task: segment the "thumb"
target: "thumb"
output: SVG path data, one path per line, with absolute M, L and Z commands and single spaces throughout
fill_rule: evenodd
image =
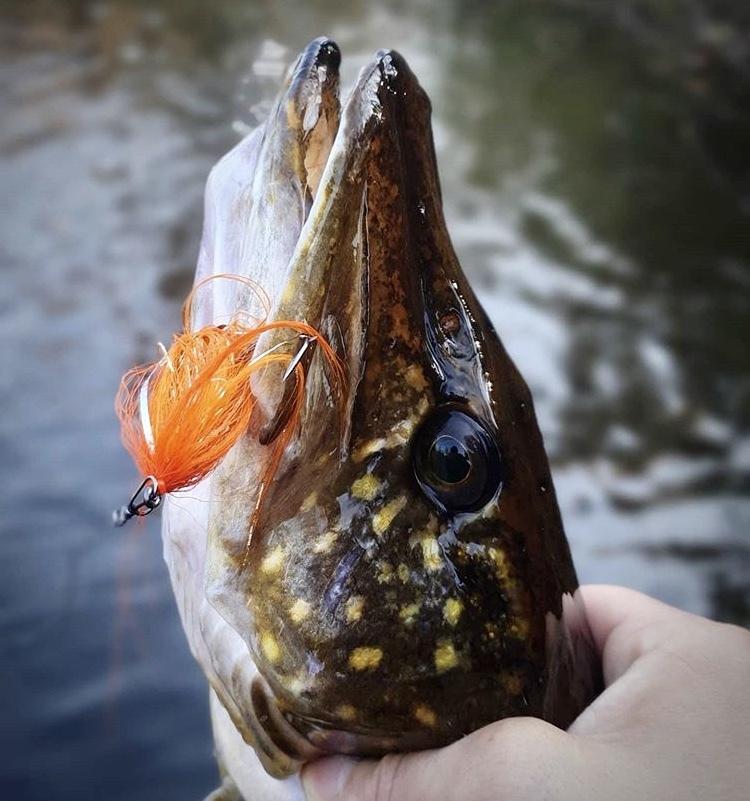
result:
M 360 760 L 338 757 L 320 759 L 304 767 L 300 778 L 308 801 L 391 801 L 395 799 L 409 800 L 429 797 L 435 801 L 442 801 L 444 797 L 434 785 L 428 767 L 432 752 L 421 752 L 416 754 L 390 754 L 379 760 Z
M 544 751 L 547 761 L 553 753 L 567 750 L 562 742 L 570 736 L 543 721 L 530 718 L 518 718 L 501 721 L 483 728 L 445 748 L 406 754 L 390 754 L 379 760 L 360 760 L 338 757 L 320 759 L 305 766 L 300 776 L 308 801 L 496 801 L 538 798 L 539 782 L 528 781 L 540 773 L 539 755 Z

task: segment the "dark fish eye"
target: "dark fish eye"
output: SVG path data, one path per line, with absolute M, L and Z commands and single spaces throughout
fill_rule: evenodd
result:
M 500 452 L 495 439 L 481 422 L 468 412 L 454 406 L 438 408 L 416 433 L 413 455 L 414 472 L 420 487 L 430 500 L 444 512 L 477 511 L 490 500 L 502 486 L 502 468 Z

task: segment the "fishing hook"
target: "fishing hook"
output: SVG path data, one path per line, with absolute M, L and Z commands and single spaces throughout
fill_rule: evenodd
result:
M 128 503 L 113 511 L 112 516 L 113 525 L 118 527 L 124 525 L 131 517 L 148 515 L 161 504 L 162 496 L 159 491 L 157 478 L 149 474 L 143 481 L 137 489 Z
M 286 382 L 302 359 L 305 353 L 313 340 L 313 339 L 304 334 L 300 336 L 302 343 L 298 351 L 289 363 L 282 378 L 282 382 Z

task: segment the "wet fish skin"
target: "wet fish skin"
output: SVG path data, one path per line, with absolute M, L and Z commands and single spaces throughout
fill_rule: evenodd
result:
M 320 357 L 309 362 L 306 404 L 299 430 L 269 490 L 258 526 L 247 530 L 269 452 L 258 439 L 282 403 L 281 383 L 271 371 L 255 385 L 264 412 L 202 490 L 211 508 L 181 498 L 169 504 L 164 531 L 167 559 L 188 639 L 210 683 L 218 747 L 236 784 L 248 795 L 258 765 L 242 742 L 252 743 L 265 770 L 276 776 L 291 776 L 305 760 L 330 752 L 366 755 L 440 746 L 505 715 L 533 714 L 565 728 L 598 692 L 600 678 L 577 593 L 577 582 L 528 388 L 507 354 L 461 271 L 445 225 L 430 125 L 430 102 L 400 55 L 382 50 L 364 70 L 340 112 L 337 100 L 339 51 L 330 40 L 317 40 L 301 55 L 267 123 L 217 165 L 210 181 L 199 276 L 227 271 L 250 276 L 270 290 L 272 318 L 306 320 L 326 335 L 345 361 L 348 379 L 337 397 Z M 256 302 L 223 288 L 204 307 L 206 322 Z M 292 780 L 267 792 L 300 792 Z

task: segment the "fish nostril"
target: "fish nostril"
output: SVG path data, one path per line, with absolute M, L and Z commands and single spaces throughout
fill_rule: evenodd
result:
M 377 52 L 376 57 L 376 61 L 383 80 L 388 85 L 392 85 L 398 81 L 401 76 L 408 73 L 409 69 L 403 57 L 397 51 L 388 49 L 382 49 Z
M 315 62 L 317 66 L 323 66 L 337 70 L 341 62 L 341 52 L 338 46 L 333 40 L 327 39 L 323 39 L 320 44 L 318 53 Z

